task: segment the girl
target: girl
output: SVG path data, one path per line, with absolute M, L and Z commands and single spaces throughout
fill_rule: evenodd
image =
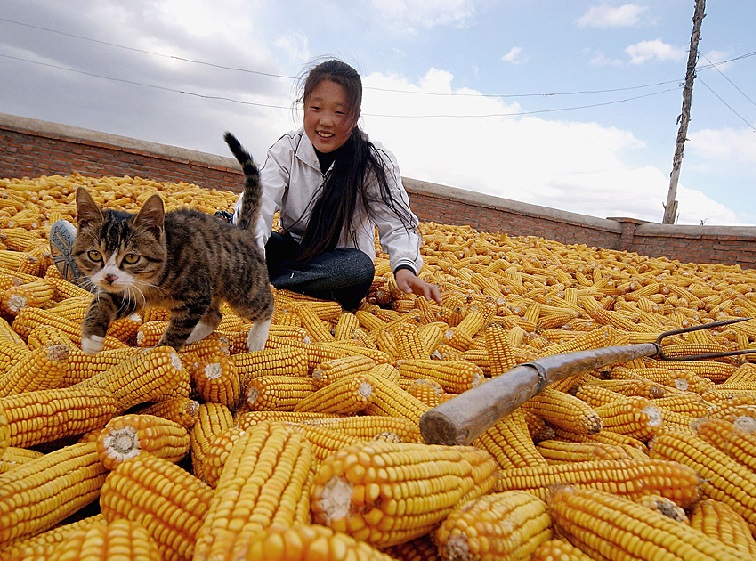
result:
M 393 155 L 378 143 L 371 142 L 358 126 L 362 94 L 361 76 L 350 65 L 338 60 L 328 60 L 313 67 L 302 84 L 300 100 L 303 104 L 303 126 L 281 137 L 269 150 L 260 172 L 264 191 L 262 208 L 256 230 L 257 240 L 265 250 L 270 280 L 275 287 L 339 302 L 346 310 L 356 309 L 370 287 L 375 273 L 375 231 L 377 227 L 383 249 L 388 253 L 397 284 L 401 290 L 441 302 L 438 288 L 416 276 L 422 265 L 417 217 L 410 210 L 408 196 L 402 185 L 399 169 Z M 279 210 L 280 232 L 271 232 L 273 215 Z

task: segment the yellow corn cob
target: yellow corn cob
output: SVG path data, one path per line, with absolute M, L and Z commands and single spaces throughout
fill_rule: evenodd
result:
M 551 539 L 541 543 L 532 554 L 530 560 L 535 561 L 592 561 L 593 559 L 578 548 L 574 546 L 568 541 L 564 539 Z
M 440 404 L 445 393 L 440 384 L 434 380 L 423 378 L 417 379 L 403 379 L 399 380 L 399 386 L 413 396 L 432 408 Z
M 745 519 L 724 502 L 715 499 L 703 498 L 693 506 L 690 516 L 690 524 L 693 528 L 702 532 L 711 538 L 719 540 L 727 546 L 738 550 L 747 556 L 756 557 L 756 540 L 752 534 L 748 524 Z
M 536 415 L 541 417 L 552 425 L 574 433 L 583 435 L 594 434 L 600 431 L 604 425 L 602 419 L 595 409 L 575 396 L 548 387 L 521 405 L 524 409 Z
M 115 338 L 129 345 L 135 345 L 139 330 L 142 324 L 142 316 L 138 313 L 132 313 L 127 316 L 114 320 L 108 328 L 107 335 Z
M 310 412 L 278 411 L 279 410 L 253 410 L 238 413 L 234 419 L 235 425 L 243 430 L 263 421 L 276 421 L 284 423 L 297 423 L 320 419 L 330 420 L 334 419 L 330 414 Z
M 695 471 L 701 479 L 701 490 L 704 496 L 725 502 L 747 520 L 752 533 L 756 533 L 756 474 L 738 462 L 694 434 L 686 432 L 670 432 L 659 435 L 653 439 L 650 451 L 651 458 L 661 458 L 675 461 Z
M 70 536 L 93 526 L 105 523 L 102 515 L 98 514 L 67 524 L 62 524 L 32 537 L 13 541 L 5 547 L 0 546 L 0 557 L 5 561 L 47 561 L 59 545 Z
M 685 510 L 679 507 L 671 500 L 659 495 L 645 495 L 634 499 L 636 503 L 653 510 L 677 522 L 686 523 L 688 522 Z
M 329 456 L 336 451 L 363 440 L 365 440 L 357 436 L 342 433 L 339 430 L 327 425 L 318 425 L 303 423 L 295 423 L 288 426 L 293 430 L 300 433 L 306 438 L 310 445 L 313 459 L 313 467 L 315 467 Z
M 103 426 L 116 412 L 116 401 L 109 392 L 96 388 L 72 387 L 59 389 L 41 390 L 12 395 L 0 398 L 0 409 L 4 412 L 10 431 L 9 446 L 26 447 L 38 444 L 52 442 L 60 438 L 79 435 L 99 426 Z
M 552 537 L 551 522 L 546 503 L 528 492 L 520 491 L 511 491 L 500 493 L 493 493 L 461 504 L 450 512 L 434 533 L 434 538 L 443 559 L 506 559 L 528 561 L 534 550 L 543 542 Z
M 31 460 L 35 459 L 44 455 L 44 452 L 19 447 L 7 446 L 1 456 L 0 454 L 0 474 L 5 473 Z M 0 423 L 2 423 L 2 416 L 0 416 Z M 0 431 L 2 431 L 1 426 Z
M 212 358 L 220 354 L 230 355 L 230 351 L 229 342 L 216 332 L 214 332 L 203 339 L 185 346 L 182 350 L 183 352 L 190 353 L 201 359 L 208 358 Z
M 0 373 L 0 398 L 19 393 L 40 390 L 54 389 L 61 386 L 68 369 L 68 347 L 61 345 L 50 345 L 43 348 L 37 348 L 28 352 L 22 359 L 5 371 Z
M 39 276 L 41 262 L 39 258 L 31 252 L 20 252 L 8 250 L 0 250 L 0 266 L 3 268 L 15 273 L 23 273 L 28 275 Z
M 700 394 L 689 392 L 683 392 L 674 394 L 654 400 L 653 403 L 662 410 L 663 416 L 665 412 L 672 411 L 685 414 L 697 418 L 706 416 L 714 410 L 714 407 L 703 399 Z
M 617 393 L 627 396 L 640 396 L 649 399 L 658 399 L 664 397 L 667 393 L 664 387 L 648 380 L 640 379 L 611 379 L 607 380 L 595 379 L 591 383 L 605 388 Z
M 572 394 L 579 399 L 594 408 L 614 402 L 622 399 L 623 395 L 602 386 L 596 384 L 588 383 L 579 384 L 572 390 Z
M 218 355 L 212 359 L 200 359 L 197 367 L 194 371 L 193 379 L 199 396 L 203 401 L 220 403 L 232 409 L 236 408 L 241 398 L 241 381 L 239 372 L 230 356 L 226 355 Z
M 471 309 L 459 323 L 455 327 L 451 327 L 445 334 L 445 343 L 459 350 L 463 351 L 469 349 L 472 345 L 473 338 L 477 333 L 485 328 L 487 323 L 486 316 L 478 310 Z
M 150 321 L 143 321 L 137 330 L 135 342 L 139 347 L 153 347 L 157 345 L 166 329 L 169 322 L 166 320 L 154 320 Z
M 363 411 L 371 401 L 373 392 L 373 379 L 372 375 L 359 373 L 340 377 L 301 399 L 294 407 L 294 411 L 311 411 L 343 415 L 353 414 Z
M 484 331 L 485 339 L 485 344 L 489 360 L 489 369 L 491 377 L 497 377 L 515 367 L 516 363 L 511 343 L 508 339 L 506 330 L 501 327 L 496 325 L 493 325 Z
M 297 403 L 314 393 L 316 389 L 312 379 L 295 376 L 268 376 L 252 378 L 248 383 L 246 391 L 246 404 L 251 410 L 270 409 L 293 411 Z
M 308 372 L 315 370 L 322 362 L 353 356 L 357 354 L 351 349 L 329 343 L 315 343 L 304 345 L 301 348 L 307 352 L 308 362 Z M 269 342 L 272 340 L 269 336 Z
M 399 371 L 392 364 L 386 363 L 381 363 L 376 365 L 368 371 L 368 374 L 379 377 L 393 384 L 398 384 L 401 378 Z
M 28 336 L 33 329 L 42 326 L 52 326 L 58 328 L 78 346 L 81 346 L 81 323 L 62 318 L 47 310 L 31 307 L 27 307 L 20 310 L 13 322 L 13 329 L 24 338 Z M 106 335 L 103 342 L 103 350 L 122 348 L 127 346 L 125 343 L 114 337 Z
M 580 443 L 570 442 L 565 442 L 557 440 L 548 440 L 539 442 L 536 446 L 538 452 L 551 464 L 566 463 L 576 461 L 588 461 L 606 459 L 630 459 L 631 456 L 627 449 L 618 445 L 613 445 L 595 442 L 591 443 L 587 442 Z
M 699 495 L 699 479 L 695 470 L 677 462 L 657 459 L 599 460 L 552 465 L 541 465 L 501 470 L 497 484 L 496 491 L 513 490 L 527 490 L 545 500 L 548 495 L 548 486 L 558 483 L 570 483 L 582 488 L 593 488 L 634 498 L 647 494 L 657 494 L 670 499 L 683 508 L 687 508 L 697 500 Z
M 370 332 L 374 330 L 377 332 L 385 328 L 387 322 L 379 318 L 369 311 L 363 310 L 356 310 L 355 315 L 361 327 L 367 331 Z
M 437 346 L 443 342 L 445 333 L 449 328 L 448 324 L 441 322 L 431 322 L 418 326 L 418 332 L 427 355 L 429 356 L 433 353 Z
M 21 337 L 4 318 L 0 318 L 0 342 L 4 342 L 13 344 L 21 346 L 25 346 L 25 341 Z
M 318 389 L 332 383 L 337 379 L 356 374 L 364 374 L 373 368 L 377 364 L 374 360 L 366 356 L 354 354 L 346 357 L 323 361 L 312 372 L 311 377 L 314 387 Z
M 488 453 L 471 447 L 432 445 L 376 441 L 348 446 L 329 456 L 320 466 L 315 477 L 311 499 L 313 521 L 367 542 L 376 547 L 388 547 L 419 537 L 433 529 L 460 502 L 482 496 L 492 488 L 496 475 L 496 464 Z
M 179 461 L 189 452 L 190 438 L 185 428 L 178 424 L 163 418 L 144 414 L 128 414 L 111 419 L 98 435 L 97 440 L 97 449 L 101 461 L 108 469 L 112 470 L 122 462 L 135 457 L 143 453 L 150 453 L 158 457 L 167 459 L 175 463 Z
M 315 416 L 292 421 L 298 424 L 303 425 L 329 428 L 343 434 L 357 437 L 363 440 L 376 439 L 386 434 L 393 434 L 398 436 L 401 441 L 419 443 L 423 441 L 417 424 L 403 418 L 378 415 L 365 415 L 367 416 L 329 417 Z
M 399 322 L 392 330 L 393 337 L 396 344 L 398 360 L 411 359 L 429 359 L 430 355 L 425 346 L 419 332 L 418 328 L 415 324 L 408 322 Z
M 559 533 L 567 536 L 569 540 L 591 555 L 605 557 L 601 552 L 613 551 L 615 558 L 654 560 L 684 560 L 691 561 L 720 560 L 734 561 L 739 558 L 735 551 L 687 525 L 676 522 L 661 514 L 646 508 L 626 498 L 593 489 L 582 489 L 569 485 L 556 487 L 550 501 L 551 513 Z
M 199 479 L 168 460 L 147 453 L 137 458 L 120 464 L 109 474 L 102 485 L 100 504 L 103 517 L 109 522 L 123 518 L 142 525 L 158 545 L 161 560 L 169 561 L 191 560 L 194 550 L 198 532 L 206 516 L 214 491 Z
M 637 368 L 631 369 L 631 373 L 639 377 L 645 378 L 665 386 L 671 387 L 681 391 L 688 391 L 700 394 L 712 388 L 714 384 L 711 380 L 699 376 L 692 370 L 659 368 Z
M 53 299 L 54 293 L 51 285 L 43 279 L 38 280 L 9 288 L 5 290 L 0 298 L 0 306 L 4 312 L 13 317 L 17 315 L 20 310 L 28 306 L 33 307 L 43 307 Z
M 376 348 L 362 345 L 355 341 L 334 341 L 325 345 L 334 348 L 342 349 L 352 354 L 357 354 L 365 356 L 372 359 L 378 364 L 392 363 L 392 361 L 390 356 Z
M 636 458 L 644 459 L 648 458 L 648 448 L 645 443 L 630 436 L 603 430 L 593 435 L 588 435 L 582 436 L 556 428 L 550 438 L 556 438 L 570 442 L 583 442 L 608 444 L 614 446 L 619 446 L 625 449 L 631 457 Z
M 10 446 L 11 432 L 10 424 L 6 415 L 2 404 L 0 401 L 0 459 L 2 461 L 5 450 Z
M 658 433 L 663 423 L 662 413 L 659 408 L 653 405 L 653 401 L 639 396 L 627 396 L 620 400 L 595 408 L 596 413 L 602 418 L 603 430 L 631 436 L 645 443 Z
M 30 350 L 45 347 L 51 345 L 59 345 L 65 347 L 68 354 L 70 350 L 75 348 L 69 337 L 57 328 L 48 326 L 41 326 L 34 329 L 27 337 L 27 345 Z
M 50 556 L 50 561 L 76 561 L 93 557 L 100 559 L 112 559 L 116 557 L 136 561 L 150 561 L 159 558 L 160 554 L 158 545 L 145 528 L 140 525 L 125 519 L 118 519 L 108 524 L 104 522 L 91 525 L 89 529 L 83 529 L 63 540 Z
M 239 353 L 231 355 L 231 359 L 242 377 L 245 384 L 251 377 L 283 375 L 304 377 L 309 374 L 308 354 L 304 349 L 291 346 L 283 346 L 275 348 L 264 349 L 260 351 Z
M 138 348 L 128 347 L 101 351 L 95 355 L 88 355 L 76 347 L 69 349 L 68 362 L 68 371 L 61 382 L 61 386 L 71 386 L 88 379 L 98 373 L 106 371 L 111 368 L 131 359 L 144 351 Z
M 14 228 L 6 228 L 0 231 L 0 241 L 10 250 L 23 252 L 33 246 L 40 241 L 45 241 L 40 236 L 38 231 L 30 231 L 20 227 Z
M 742 363 L 725 382 L 719 385 L 720 388 L 733 389 L 749 389 L 756 390 L 756 364 L 750 363 Z
M 356 315 L 350 312 L 344 312 L 339 317 L 334 328 L 334 337 L 338 340 L 347 340 L 352 339 L 355 329 L 360 328 L 360 322 Z
M 184 427 L 188 430 L 194 425 L 198 418 L 199 402 L 187 397 L 178 397 L 144 406 L 135 410 L 135 413 L 155 416 L 170 420 Z
M 33 535 L 51 528 L 98 497 L 107 472 L 98 459 L 95 445 L 91 443 L 70 445 L 28 462 L 0 476 L 0 547 L 11 540 Z
M 176 396 L 172 392 L 185 397 L 189 397 L 189 373 L 183 368 L 179 355 L 169 346 L 160 346 L 145 350 L 106 370 L 98 373 L 79 384 L 88 387 L 98 387 L 108 391 L 116 397 L 118 411 L 125 411 L 136 405 Z
M 398 367 L 401 376 L 414 379 L 425 378 L 431 379 L 439 383 L 446 392 L 457 394 L 479 385 L 484 381 L 483 371 L 479 366 L 467 361 L 446 360 L 414 359 L 414 360 L 402 360 Z
M 203 473 L 205 482 L 213 488 L 216 487 L 226 461 L 236 441 L 243 434 L 244 430 L 238 427 L 234 426 L 213 436 L 209 441 L 203 459 Z
M 699 376 L 706 378 L 716 383 L 721 383 L 726 381 L 737 369 L 736 365 L 716 360 L 702 360 L 698 361 L 666 361 L 663 363 L 664 367 L 674 371 L 679 370 L 687 370 L 692 371 Z
M 473 444 L 478 447 L 486 450 L 495 458 L 500 469 L 504 469 L 543 464 L 547 463 L 534 446 L 525 417 L 525 411 L 519 407 L 497 422 L 476 438 Z
M 297 312 L 301 319 L 302 326 L 306 329 L 312 342 L 326 342 L 335 340 L 329 329 L 326 328 L 322 320 L 318 315 L 314 308 L 306 305 L 302 305 L 297 308 Z
M 211 403 L 203 403 L 198 406 L 197 420 L 189 432 L 190 436 L 190 451 L 193 474 L 205 482 L 205 471 L 204 467 L 207 451 L 214 437 L 232 427 L 234 423 L 232 414 L 228 407 L 221 404 Z
M 325 526 L 296 523 L 289 527 L 283 528 L 268 528 L 256 534 L 239 558 L 248 561 L 300 561 L 320 559 L 351 559 L 363 561 L 392 561 L 392 557 L 341 532 L 335 532 Z
M 418 423 L 421 416 L 428 408 L 428 406 L 402 389 L 397 385 L 379 376 L 373 377 L 373 393 L 372 400 L 368 405 L 365 411 L 368 415 L 383 415 L 399 417 L 410 420 L 414 423 Z
M 51 266 L 46 269 L 43 277 L 53 288 L 54 293 L 53 296 L 54 301 L 59 302 L 67 298 L 76 297 L 85 297 L 91 302 L 91 293 L 85 289 L 78 286 L 62 278 L 59 272 L 55 266 Z
M 266 421 L 252 427 L 239 436 L 227 458 L 204 522 L 198 534 L 193 561 L 214 559 L 221 555 L 230 555 L 234 558 L 245 550 L 251 538 L 258 532 L 267 528 L 310 522 L 302 515 L 307 513 L 299 504 L 309 504 L 309 488 L 312 458 L 309 444 L 302 435 L 292 431 L 283 425 Z

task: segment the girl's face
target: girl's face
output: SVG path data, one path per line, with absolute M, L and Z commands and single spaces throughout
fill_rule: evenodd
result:
M 356 118 L 350 117 L 351 109 L 348 103 L 345 90 L 341 85 L 325 78 L 318 84 L 304 101 L 304 109 L 303 126 L 306 134 L 316 149 L 324 153 L 331 152 L 341 147 L 348 139 L 354 126 Z

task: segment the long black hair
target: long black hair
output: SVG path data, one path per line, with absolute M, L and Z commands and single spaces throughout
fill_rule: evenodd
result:
M 301 242 L 302 250 L 299 260 L 308 260 L 324 252 L 335 248 L 346 224 L 348 233 L 356 243 L 357 234 L 353 225 L 353 218 L 358 205 L 362 205 L 367 213 L 371 216 L 371 199 L 368 193 L 368 186 L 373 179 L 378 183 L 381 201 L 396 214 L 405 228 L 409 230 L 416 228 L 417 223 L 406 202 L 393 196 L 388 181 L 384 158 L 374 144 L 370 142 L 358 125 L 362 96 L 362 85 L 359 73 L 343 61 L 332 59 L 315 65 L 300 83 L 301 94 L 296 101 L 305 102 L 314 89 L 324 80 L 329 80 L 344 87 L 349 107 L 348 117 L 355 123 L 350 136 L 339 152 L 332 168 L 326 175 L 320 194 L 312 204 L 310 219 Z

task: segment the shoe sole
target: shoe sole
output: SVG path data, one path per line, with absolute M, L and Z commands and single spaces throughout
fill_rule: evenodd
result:
M 80 271 L 74 260 L 71 250 L 75 238 L 64 224 L 55 223 L 51 226 L 49 238 L 53 262 L 65 280 L 77 285 L 82 276 Z

